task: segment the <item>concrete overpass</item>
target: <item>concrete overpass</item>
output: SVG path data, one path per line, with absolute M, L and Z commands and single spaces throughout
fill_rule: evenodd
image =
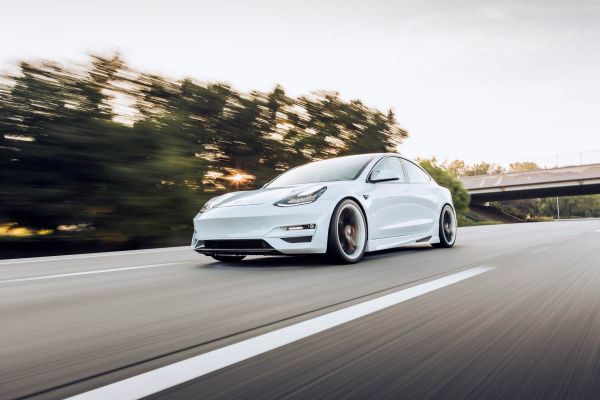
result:
M 459 177 L 460 180 L 471 195 L 472 203 L 479 204 L 492 201 L 578 195 L 591 194 L 600 194 L 600 164 L 589 164 L 591 165 L 574 166 L 559 168 L 538 170 L 534 171 L 509 173 L 497 175 L 469 176 Z

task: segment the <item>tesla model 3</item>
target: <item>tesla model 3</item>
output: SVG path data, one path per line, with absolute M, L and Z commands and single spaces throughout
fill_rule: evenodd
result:
M 354 263 L 361 259 L 364 253 L 402 246 L 418 244 L 430 244 L 435 247 L 452 247 L 456 241 L 457 227 L 456 216 L 449 190 L 438 185 L 419 165 L 397 154 L 386 153 L 356 155 L 317 161 L 294 168 L 280 175 L 258 190 L 232 192 L 210 199 L 193 219 L 194 231 L 191 246 L 196 251 L 222 261 L 240 261 L 247 255 L 275 255 L 326 254 L 341 263 Z

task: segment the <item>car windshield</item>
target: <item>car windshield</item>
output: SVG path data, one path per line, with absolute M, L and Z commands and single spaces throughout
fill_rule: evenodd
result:
M 374 156 L 370 154 L 349 156 L 313 162 L 290 170 L 281 175 L 268 184 L 267 187 L 279 187 L 310 183 L 351 180 L 355 180 L 368 163 L 372 160 Z

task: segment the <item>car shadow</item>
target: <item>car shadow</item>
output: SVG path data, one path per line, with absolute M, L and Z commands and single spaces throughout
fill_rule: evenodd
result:
M 431 251 L 435 249 L 431 246 L 427 244 L 422 244 L 411 246 L 394 248 L 376 251 L 365 254 L 364 259 L 376 259 L 396 256 L 400 254 L 414 253 L 416 252 Z
M 320 255 L 299 255 L 297 256 L 271 256 L 247 258 L 240 262 L 225 262 L 215 261 L 202 267 L 210 269 L 227 269 L 254 270 L 258 269 L 263 270 L 288 269 L 319 268 L 337 266 L 339 265 L 332 262 L 324 256 Z
M 348 265 L 336 263 L 327 258 L 325 255 L 299 255 L 297 256 L 290 256 L 256 257 L 248 258 L 240 262 L 225 262 L 215 261 L 200 267 L 206 269 L 224 269 L 247 270 L 275 270 L 294 269 L 317 268 L 349 267 Z M 367 253 L 361 261 L 355 265 L 367 263 L 371 260 L 375 260 L 383 258 L 399 256 L 399 255 L 430 250 L 434 250 L 429 246 L 424 246 L 417 246 L 396 248 Z

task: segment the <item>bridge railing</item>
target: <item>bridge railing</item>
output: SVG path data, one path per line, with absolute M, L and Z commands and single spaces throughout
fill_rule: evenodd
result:
M 600 164 L 600 149 L 596 150 L 592 150 L 579 152 L 561 153 L 543 156 L 529 157 L 525 157 L 511 161 L 513 163 L 534 163 L 538 168 L 528 170 L 539 170 L 588 165 L 595 164 Z M 505 166 L 506 172 L 516 172 L 509 170 L 508 166 Z M 500 174 L 504 172 L 496 172 Z M 492 175 L 497 173 L 491 173 Z
M 568 153 L 563 153 L 540 157 L 535 157 L 530 160 L 542 168 L 554 168 L 574 166 L 579 166 L 600 163 L 600 150 L 592 150 L 590 151 Z

